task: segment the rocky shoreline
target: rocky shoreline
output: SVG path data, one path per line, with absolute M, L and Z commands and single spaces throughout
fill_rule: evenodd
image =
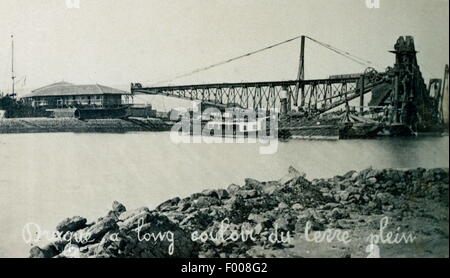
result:
M 448 207 L 449 201 L 448 180 L 449 168 L 422 169 L 385 169 L 381 170 L 369 168 L 358 172 L 353 171 L 327 179 L 308 180 L 304 174 L 291 167 L 288 174 L 280 180 L 263 182 L 248 178 L 243 186 L 232 184 L 225 189 L 207 190 L 182 199 L 177 197 L 162 203 L 152 210 L 146 207 L 128 211 L 125 206 L 115 201 L 107 215 L 91 223 L 79 216 L 65 219 L 56 228 L 60 238 L 43 247 L 33 246 L 30 251 L 30 258 L 57 258 L 72 257 L 105 258 L 130 257 L 161 258 L 171 257 L 193 258 L 302 257 L 366 257 L 368 251 L 363 239 L 369 232 L 379 233 L 380 219 L 389 217 L 393 232 L 406 231 L 414 234 L 415 242 L 400 244 L 380 244 L 383 257 L 448 257 Z M 347 231 L 357 238 L 350 243 L 332 241 L 311 243 L 304 234 L 309 230 L 316 233 L 328 231 L 340 232 Z M 278 239 L 284 235 L 292 237 L 291 241 L 273 240 L 274 233 Z M 83 241 L 83 235 L 88 235 Z

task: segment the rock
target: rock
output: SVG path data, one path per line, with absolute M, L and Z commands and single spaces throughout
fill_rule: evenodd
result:
M 241 190 L 236 194 L 238 194 L 244 198 L 245 199 L 254 198 L 258 196 L 258 192 L 256 190 L 252 189 L 253 190 Z
M 201 258 L 217 258 L 219 256 L 215 250 L 209 249 L 205 251 L 200 252 L 198 257 Z
M 260 190 L 263 186 L 263 184 L 259 181 L 255 179 L 250 178 L 246 178 L 244 188 L 248 190 Z
M 39 246 L 34 246 L 30 251 L 30 258 L 51 258 L 59 254 L 58 250 L 57 250 L 53 244 L 49 244 L 42 248 L 37 247 Z
M 218 197 L 220 200 L 229 199 L 230 197 L 230 196 L 227 190 L 223 189 L 218 189 L 217 192 Z
M 360 179 L 365 179 L 368 173 L 372 171 L 373 170 L 372 167 L 368 167 L 370 168 L 367 168 L 359 172 L 358 177 Z
M 376 195 L 376 199 L 380 201 L 382 205 L 383 204 L 389 204 L 393 202 L 395 198 L 392 194 L 385 192 L 381 192 L 377 194 Z
M 264 228 L 262 224 L 261 223 L 257 223 L 259 224 L 255 225 L 254 229 L 255 235 L 258 235 L 262 233 L 260 232 L 262 232 Z
M 230 214 L 228 210 L 224 209 L 224 207 L 222 206 L 212 206 L 209 208 L 210 214 L 209 212 L 209 216 L 216 220 L 221 221 L 230 216 Z
M 183 228 L 185 228 L 188 230 L 194 230 L 198 231 L 206 229 L 211 223 L 212 223 L 213 219 L 211 216 L 204 212 L 199 210 L 196 210 L 188 215 L 181 221 L 179 225 Z
M 358 179 L 359 175 L 359 173 L 355 171 L 352 175 L 350 179 L 352 181 L 356 181 Z
M 375 169 L 370 168 L 370 170 L 366 173 L 365 178 L 366 179 L 374 178 L 378 178 L 382 173 L 382 171 Z
M 227 201 L 231 215 L 231 221 L 237 223 L 241 222 L 247 218 L 252 209 L 252 207 L 251 206 L 247 206 L 245 201 L 243 197 L 241 195 L 238 195 L 234 196 L 228 200 Z
M 177 224 L 181 222 L 185 218 L 185 214 L 184 212 L 176 211 L 173 211 L 169 212 L 165 212 L 160 214 L 167 216 L 172 222 L 173 222 Z
M 276 182 L 273 182 L 265 184 L 261 190 L 263 194 L 268 195 L 272 195 L 280 188 L 280 184 Z
M 260 214 L 253 214 L 253 213 L 249 215 L 247 219 L 250 221 L 251 221 L 258 224 L 266 224 L 269 220 L 268 218 Z
M 328 203 L 324 205 L 323 208 L 325 210 L 331 210 L 340 206 L 341 206 L 340 204 L 336 203 Z
M 65 247 L 68 243 L 68 241 L 64 240 L 58 240 L 56 241 L 55 241 L 51 243 L 54 247 L 56 250 L 58 254 L 62 252 L 63 252 L 63 251 Z
M 80 248 L 80 252 L 86 256 L 92 256 L 96 253 L 97 249 L 100 244 L 101 243 L 95 243 L 97 244 L 93 244 Z
M 380 208 L 380 204 L 376 202 L 372 201 L 369 201 L 369 202 L 366 207 L 365 205 L 364 212 L 368 214 L 377 213 Z
M 298 216 L 297 220 L 295 223 L 295 231 L 298 232 L 303 232 L 305 228 L 307 223 L 310 222 L 311 224 L 311 229 L 316 231 L 320 231 L 325 229 L 325 225 L 327 221 L 323 215 L 317 211 L 313 209 L 308 209 L 306 210 L 301 212 Z
M 112 210 L 108 213 L 107 217 L 112 218 L 116 218 L 117 220 L 120 215 L 121 214 L 126 211 L 126 210 L 125 206 L 117 201 L 114 201 L 112 205 Z
M 126 211 L 126 207 L 122 204 L 116 201 L 114 201 L 112 205 L 112 210 L 117 213 L 117 217 L 118 216 L 122 213 Z
M 377 182 L 377 178 L 373 177 L 372 177 L 368 179 L 367 178 L 367 182 L 370 184 L 375 184 Z
M 85 258 L 89 256 L 85 253 L 87 252 L 81 252 L 81 248 L 78 246 L 74 244 L 67 244 L 62 252 L 58 255 L 52 258 Z
M 79 216 L 75 216 L 71 218 L 67 218 L 57 225 L 56 230 L 63 233 L 68 232 L 74 232 L 84 228 L 86 225 L 87 219 Z
M 219 198 L 218 194 L 216 190 L 211 190 L 207 189 L 201 192 L 204 196 L 215 198 Z
M 281 202 L 280 204 L 279 202 L 278 209 L 280 210 L 282 210 L 288 208 L 290 207 L 284 202 Z
M 299 218 L 295 224 L 295 228 L 294 228 L 297 233 L 302 233 L 305 231 L 306 225 L 309 222 L 311 225 L 311 230 L 316 231 L 320 231 L 324 230 L 324 225 L 321 223 L 314 220 L 315 219 Z
M 301 210 L 305 208 L 300 204 L 296 203 L 297 204 L 294 204 L 290 207 L 294 210 Z
M 124 221 L 129 218 L 134 217 L 144 212 L 150 212 L 148 208 L 146 207 L 142 207 L 132 211 L 127 211 L 121 214 L 118 218 L 120 221 Z
M 227 191 L 228 192 L 233 195 L 240 190 L 240 186 L 235 184 L 232 184 L 228 186 Z
M 432 182 L 436 181 L 443 180 L 443 181 L 448 180 L 448 174 L 449 176 L 448 167 L 447 169 L 439 168 L 435 168 L 433 169 L 429 169 L 423 173 L 423 179 L 427 182 Z
M 398 170 L 394 169 L 388 169 L 384 171 L 385 180 L 386 179 L 387 179 L 395 183 L 402 181 L 404 178 L 405 172 L 403 171 Z
M 299 171 L 294 168 L 295 167 L 290 166 L 288 170 L 288 174 L 281 179 L 280 180 L 279 182 L 284 185 L 288 185 L 292 182 L 294 182 L 299 178 L 305 178 L 306 176 L 306 174 Z
M 30 249 L 30 258 L 49 258 L 51 257 L 47 256 L 41 248 L 37 246 L 35 246 Z
M 335 220 L 344 219 L 342 218 L 347 218 L 349 217 L 349 213 L 343 209 L 338 208 L 334 208 L 334 209 L 330 211 L 327 215 L 327 218 L 334 221 Z
M 120 228 L 121 229 L 128 230 L 133 229 L 137 227 L 139 223 L 139 221 L 143 221 L 143 223 L 148 223 L 148 222 L 151 218 L 152 213 L 148 210 L 143 209 L 137 211 L 131 216 L 127 218 L 123 221 L 117 223 Z
M 382 210 L 385 211 L 392 211 L 394 208 L 394 206 L 392 205 L 382 205 Z
M 351 194 L 347 191 L 341 191 L 339 195 L 341 203 L 343 201 L 347 201 L 350 195 Z
M 105 218 L 87 229 L 87 233 L 91 236 L 90 237 L 91 242 L 94 242 L 100 239 L 108 232 L 114 229 L 118 228 L 115 219 L 111 218 Z
M 350 171 L 345 174 L 344 174 L 343 178 L 346 179 L 352 179 L 352 178 L 356 173 L 357 175 L 357 172 L 353 170 Z
M 334 200 L 333 194 L 329 193 L 323 193 L 322 196 L 327 199 L 332 200 Z
M 185 211 L 189 208 L 190 208 L 192 204 L 190 198 L 188 197 L 189 198 L 185 198 L 181 200 L 180 201 L 178 204 L 178 211 L 182 211 L 181 212 Z
M 350 195 L 356 194 L 360 192 L 361 190 L 360 188 L 353 186 L 350 186 L 346 187 L 345 191 L 349 192 Z
M 98 258 L 107 258 L 118 257 L 119 255 L 119 249 L 121 249 L 121 244 L 122 246 L 124 241 L 121 237 L 116 240 L 112 240 L 114 235 L 113 231 L 109 231 L 103 236 L 101 240 L 90 252 Z
M 355 228 L 356 224 L 354 220 L 348 219 L 339 219 L 341 220 L 337 220 L 338 228 L 344 229 L 347 230 L 347 229 L 350 230 Z
M 201 193 L 193 193 L 193 195 L 192 193 L 190 197 L 189 197 L 192 201 L 197 199 L 202 196 L 205 196 Z
M 197 208 L 206 208 L 212 206 L 219 205 L 222 203 L 216 198 L 204 196 L 202 196 L 192 202 L 192 205 Z
M 290 222 L 292 219 L 293 218 L 287 215 L 282 215 L 284 216 L 279 217 L 273 224 L 274 229 L 276 227 L 279 229 L 277 230 L 289 231 L 291 228 Z
M 361 195 L 359 194 L 353 194 L 355 195 L 351 196 L 352 200 L 360 201 L 359 200 L 361 199 Z
M 351 254 L 349 253 L 345 253 L 341 255 L 340 258 L 348 258 L 346 259 L 351 258 Z
M 170 199 L 162 203 L 158 206 L 157 206 L 156 210 L 161 211 L 170 207 L 174 207 L 175 210 L 177 208 L 175 208 L 180 200 L 180 198 L 179 197 L 175 197 L 177 198 Z

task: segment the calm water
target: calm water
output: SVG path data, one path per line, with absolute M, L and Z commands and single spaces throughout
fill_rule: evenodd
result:
M 449 137 L 398 139 L 327 141 L 292 141 L 279 144 L 278 152 L 272 155 L 260 155 L 258 144 L 173 144 L 169 139 L 169 133 L 91 134 L 54 133 L 50 134 L 22 134 L 0 135 L 0 257 L 27 256 L 29 247 L 22 239 L 22 227 L 29 222 L 37 223 L 43 229 L 52 230 L 60 220 L 69 216 L 80 215 L 92 220 L 107 214 L 113 200 L 118 200 L 131 209 L 143 206 L 154 207 L 166 199 L 177 196 L 183 197 L 207 188 L 225 187 L 232 183 L 242 184 L 245 177 L 251 177 L 262 180 L 278 179 L 284 175 L 290 165 L 306 173 L 309 178 L 334 176 L 353 169 L 394 167 L 398 168 L 417 167 L 448 167 Z

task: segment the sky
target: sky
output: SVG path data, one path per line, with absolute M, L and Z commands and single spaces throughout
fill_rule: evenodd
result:
M 11 49 L 10 35 L 14 33 L 15 51 L 15 66 L 19 89 L 27 90 L 63 80 L 79 84 L 98 84 L 126 87 L 133 81 L 149 85 L 171 78 L 179 74 L 222 61 L 302 34 L 332 45 L 372 62 L 372 66 L 381 71 L 394 63 L 394 55 L 389 53 L 399 35 L 414 35 L 420 67 L 425 78 L 435 77 L 442 78 L 445 64 L 449 63 L 449 0 L 380 0 L 379 8 L 368 8 L 365 0 L 154 0 L 80 0 L 80 8 L 67 8 L 66 0 L 0 0 L 0 87 L 5 92 L 10 91 Z M 172 84 L 283 80 L 295 79 L 297 75 L 300 43 L 296 40 L 270 50 L 192 76 L 168 82 Z M 365 68 L 312 42 L 307 40 L 305 54 L 305 78 L 326 78 L 330 75 L 360 72 Z

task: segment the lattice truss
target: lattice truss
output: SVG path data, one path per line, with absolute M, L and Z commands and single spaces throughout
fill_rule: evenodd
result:
M 280 109 L 281 99 L 285 97 L 289 108 L 298 107 L 306 111 L 317 112 L 324 112 L 343 104 L 359 96 L 361 93 L 358 86 L 359 78 L 340 78 L 338 79 L 326 79 L 294 81 L 255 82 L 249 83 L 234 83 L 212 84 L 157 87 L 144 88 L 137 86 L 131 87 L 134 93 L 140 93 L 162 95 L 191 100 L 196 100 L 204 102 L 223 105 L 231 107 L 239 107 L 256 110 L 265 110 Z M 367 84 L 367 89 L 371 84 Z

